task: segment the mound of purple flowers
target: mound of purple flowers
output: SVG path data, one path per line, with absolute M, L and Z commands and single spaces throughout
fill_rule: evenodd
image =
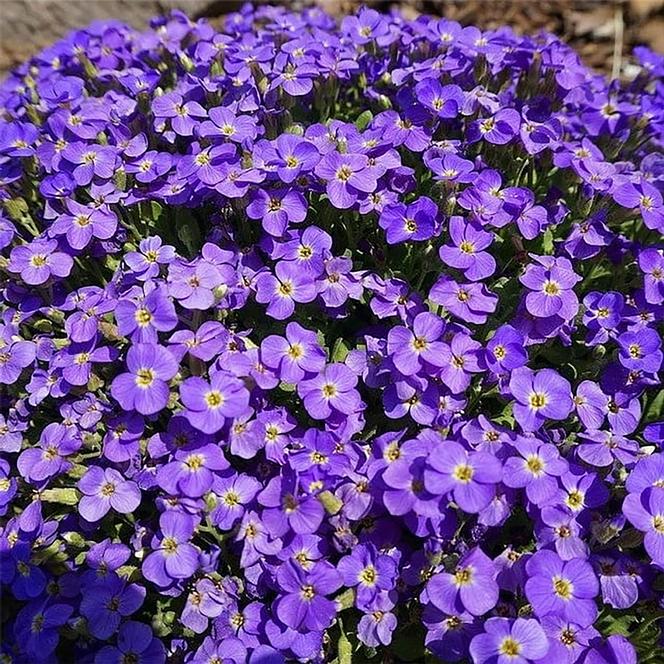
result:
M 664 58 L 639 48 L 637 76 L 629 83 L 609 82 L 582 66 L 576 54 L 553 36 L 519 37 L 508 29 L 486 32 L 430 17 L 408 20 L 366 9 L 338 23 L 320 11 L 246 6 L 216 29 L 176 12 L 141 34 L 117 22 L 97 23 L 54 45 L 11 74 L 0 87 L 0 575 L 2 595 L 2 661 L 18 664 L 233 664 L 419 662 L 631 664 L 664 661 L 660 624 L 664 611 L 664 392 L 661 388 L 664 308 Z

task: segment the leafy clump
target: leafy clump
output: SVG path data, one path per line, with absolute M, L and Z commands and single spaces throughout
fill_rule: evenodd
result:
M 664 441 L 661 332 L 664 315 L 664 143 L 664 58 L 640 48 L 640 73 L 630 83 L 609 82 L 582 66 L 576 54 L 553 36 L 518 37 L 508 29 L 484 32 L 446 20 L 362 11 L 337 23 L 321 11 L 246 6 L 216 29 L 175 12 L 142 34 L 114 21 L 73 33 L 20 68 L 0 86 L 0 313 L 0 487 L 3 662 L 275 664 L 279 662 L 535 662 L 599 664 L 660 661 L 664 546 Z

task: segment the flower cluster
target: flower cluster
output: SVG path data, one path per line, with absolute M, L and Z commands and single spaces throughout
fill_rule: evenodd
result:
M 641 48 L 634 80 L 608 82 L 583 66 L 575 53 L 553 36 L 521 37 L 506 29 L 485 32 L 447 20 L 362 10 L 338 23 L 322 12 L 246 6 L 215 28 L 176 11 L 141 33 L 112 20 L 73 33 L 10 74 L 0 88 L 0 575 L 3 597 L 1 659 L 18 664 L 141 662 L 204 664 L 423 661 L 490 663 L 615 664 L 663 661 L 658 619 L 664 615 L 664 439 L 661 335 L 664 318 L 664 58 Z

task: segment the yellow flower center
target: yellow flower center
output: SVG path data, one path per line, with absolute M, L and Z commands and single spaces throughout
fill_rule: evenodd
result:
M 544 468 L 544 464 L 542 459 L 537 455 L 532 455 L 527 458 L 526 462 L 526 466 L 531 473 L 536 476 L 540 475 Z
M 377 571 L 373 566 L 369 565 L 360 572 L 359 577 L 359 581 L 365 585 L 370 586 L 375 585 L 377 578 Z
M 209 408 L 218 408 L 224 403 L 224 399 L 222 394 L 218 391 L 209 391 L 205 396 L 205 400 Z
M 559 295 L 561 291 L 559 284 L 553 281 L 549 280 L 545 282 L 543 290 L 547 295 L 552 296 Z
M 323 385 L 322 390 L 323 396 L 328 399 L 334 397 L 337 393 L 337 389 L 335 385 L 330 383 Z
M 142 369 L 139 369 L 136 374 L 136 380 L 135 378 L 136 385 L 142 388 L 147 388 L 152 384 L 155 379 L 154 373 L 151 369 L 146 368 Z
M 520 643 L 511 637 L 507 637 L 502 640 L 499 648 L 499 652 L 503 655 L 509 657 L 518 657 L 521 651 L 521 647 Z
M 111 482 L 107 482 L 102 486 L 101 491 L 101 495 L 107 497 L 108 497 L 114 494 L 116 489 L 115 485 Z
M 530 394 L 529 401 L 530 407 L 533 409 L 539 409 L 543 407 L 547 404 L 547 398 L 545 394 L 541 393 L 534 393 L 536 392 Z
M 195 472 L 204 466 L 204 457 L 199 454 L 192 454 L 188 455 L 184 461 L 185 468 L 191 472 Z
M 472 579 L 472 569 L 469 567 L 465 568 L 460 568 L 455 571 L 454 575 L 454 579 L 457 586 L 471 585 Z
M 152 315 L 150 311 L 144 308 L 139 308 L 135 313 L 135 319 L 138 325 L 142 327 L 146 326 L 150 323 L 152 319 Z
M 556 595 L 565 600 L 569 600 L 572 596 L 573 586 L 571 582 L 565 579 L 559 577 L 555 577 L 553 583 L 553 588 Z
M 470 482 L 474 474 L 474 470 L 472 466 L 466 464 L 462 464 L 456 466 L 453 472 L 454 478 L 458 481 L 466 484 Z

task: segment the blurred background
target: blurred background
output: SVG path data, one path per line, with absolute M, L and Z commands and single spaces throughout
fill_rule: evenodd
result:
M 296 8 L 316 4 L 332 14 L 341 15 L 353 11 L 362 4 L 385 10 L 397 5 L 411 18 L 419 13 L 445 16 L 464 24 L 487 28 L 508 25 L 520 33 L 534 33 L 542 29 L 555 33 L 574 46 L 587 64 L 610 75 L 628 63 L 628 55 L 635 45 L 643 44 L 664 53 L 664 0 L 412 0 L 408 2 L 337 0 L 296 0 L 292 2 L 273 3 Z M 243 2 L 227 0 L 0 0 L 0 75 L 74 29 L 95 20 L 113 18 L 124 21 L 137 28 L 145 28 L 151 16 L 167 13 L 174 8 L 181 9 L 194 19 L 204 17 L 216 19 L 238 8 Z

